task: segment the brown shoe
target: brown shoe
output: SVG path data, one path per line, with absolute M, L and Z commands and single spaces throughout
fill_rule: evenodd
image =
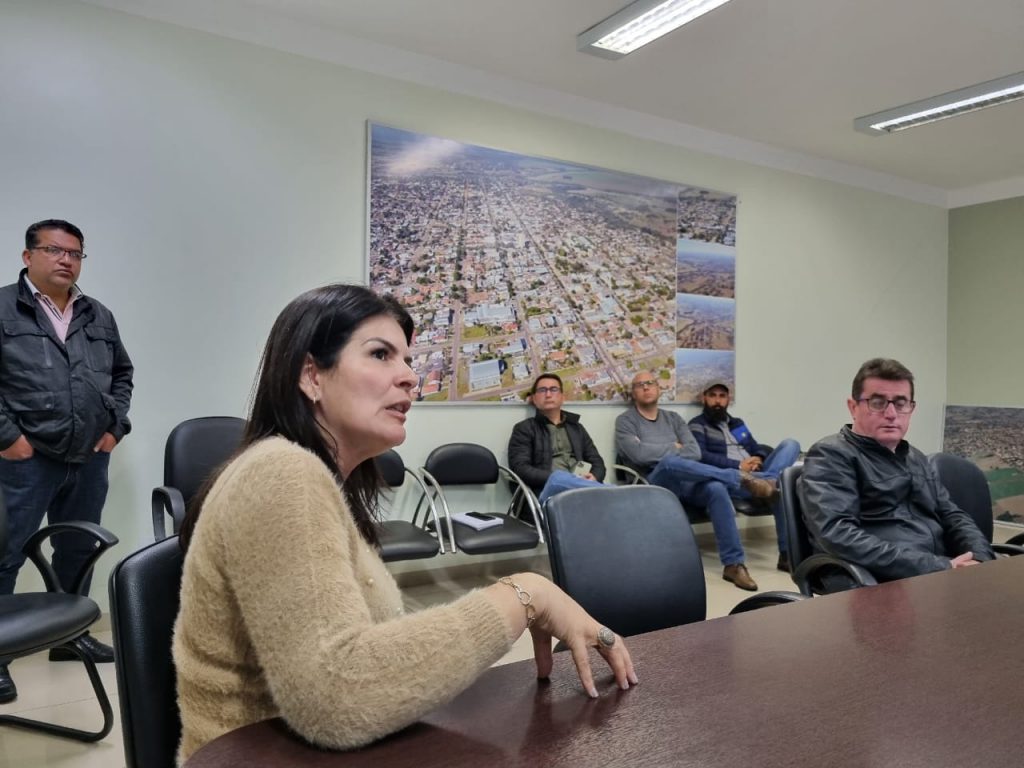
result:
M 756 583 L 751 577 L 746 567 L 743 563 L 725 566 L 723 573 L 723 579 L 732 583 L 739 588 L 749 591 L 757 591 L 758 587 Z
M 773 499 L 778 493 L 778 487 L 776 483 L 766 479 L 757 477 L 748 472 L 740 471 L 740 483 L 743 488 L 749 492 L 754 499 Z
M 780 552 L 777 564 L 777 570 L 782 571 L 787 573 L 791 573 L 791 567 L 788 554 L 787 552 Z

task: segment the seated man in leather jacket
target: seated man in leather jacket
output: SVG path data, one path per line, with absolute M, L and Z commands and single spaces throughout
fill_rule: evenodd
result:
M 989 542 L 966 513 L 954 505 L 922 453 L 904 440 L 915 405 L 913 374 L 896 360 L 877 358 L 863 363 L 854 380 L 847 404 L 853 421 L 836 435 L 824 438 L 810 448 L 798 486 L 803 514 L 816 549 L 867 568 L 880 582 L 971 565 L 995 558 Z

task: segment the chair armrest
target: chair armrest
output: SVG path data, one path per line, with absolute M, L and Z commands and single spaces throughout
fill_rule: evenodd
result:
M 811 586 L 811 577 L 828 567 L 837 568 L 845 572 L 851 579 L 857 587 L 877 585 L 877 580 L 863 567 L 826 554 L 813 554 L 801 562 L 792 573 L 792 578 L 802 594 L 810 597 L 813 593 Z
M 1006 543 L 1011 545 L 1020 546 L 1024 545 L 1024 533 L 1020 533 L 1008 539 Z
M 437 510 L 434 503 L 435 499 L 440 500 L 441 508 L 441 516 L 445 521 L 452 553 L 457 552 L 450 509 L 440 483 L 422 466 L 418 471 L 418 479 L 423 490 L 423 494 L 417 504 L 416 513 L 417 517 L 420 506 L 425 500 L 436 515 Z M 435 522 L 439 539 L 444 535 L 439 525 L 439 522 Z
M 153 528 L 155 541 L 160 541 L 167 537 L 164 518 L 165 513 L 172 519 L 172 535 L 179 532 L 185 516 L 185 504 L 182 494 L 177 488 L 166 486 L 153 488 L 151 499 Z
M 1013 556 L 1024 554 L 1024 546 L 1016 545 L 1008 543 L 1003 544 L 993 543 L 992 548 L 995 553 L 1004 555 Z
M 48 592 L 64 593 L 52 564 L 42 555 L 42 543 L 57 533 L 77 532 L 90 536 L 96 540 L 98 546 L 82 565 L 71 586 L 71 594 L 81 594 L 82 586 L 100 556 L 119 541 L 116 535 L 104 528 L 94 523 L 83 521 L 70 521 L 43 526 L 26 541 L 23 551 L 39 570 Z
M 768 591 L 754 595 L 743 600 L 730 611 L 729 615 L 733 615 L 772 606 L 802 601 L 810 598 L 805 594 L 789 591 Z
M 446 554 L 443 532 L 434 500 L 430 496 L 426 485 L 420 475 L 408 467 L 404 467 L 404 472 L 411 477 L 421 492 L 421 498 L 426 500 L 428 507 L 428 514 L 425 514 L 424 525 L 424 529 L 428 519 L 433 519 L 438 540 L 439 546 L 439 554 Z M 419 513 L 419 505 L 417 505 L 412 521 L 415 526 Z
M 546 539 L 544 531 L 545 523 L 540 504 L 536 496 L 520 477 L 509 468 L 499 464 L 499 469 L 511 483 L 515 485 L 517 489 L 513 495 L 510 505 L 511 509 L 518 495 L 522 494 L 530 510 L 541 544 L 546 544 Z
M 610 467 L 615 474 L 621 473 L 629 476 L 629 485 L 647 485 L 648 483 L 644 477 L 639 472 L 632 468 L 621 464 L 614 464 Z

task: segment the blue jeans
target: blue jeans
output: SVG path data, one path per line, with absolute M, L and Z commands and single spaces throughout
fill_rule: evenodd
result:
M 549 498 L 564 491 L 577 488 L 601 486 L 601 482 L 584 478 L 563 470 L 555 470 L 550 475 L 538 497 L 538 501 L 543 506 Z
M 753 473 L 755 476 L 776 481 L 784 470 L 795 463 L 800 453 L 800 444 L 794 439 L 784 439 L 764 460 L 760 471 Z M 788 551 L 785 525 L 781 507 L 781 500 L 777 500 L 772 508 L 780 554 Z M 732 498 L 745 499 L 750 499 L 751 495 L 746 489 L 742 488 L 731 492 Z
M 65 463 L 37 453 L 24 461 L 0 460 L 0 484 L 7 510 L 8 524 L 8 542 L 0 564 L 0 595 L 13 594 L 18 573 L 27 558 L 22 550 L 27 541 L 39 528 L 45 515 L 50 524 L 75 520 L 99 523 L 108 488 L 109 453 L 97 452 L 84 464 Z M 54 549 L 52 563 L 62 588 L 68 592 L 82 565 L 97 546 L 95 540 L 80 533 L 60 533 L 50 539 Z M 83 583 L 82 594 L 88 594 L 91 578 Z
M 647 477 L 649 483 L 666 488 L 678 496 L 682 502 L 704 507 L 712 523 L 721 562 L 725 566 L 744 563 L 745 555 L 741 544 L 730 494 L 741 490 L 739 470 L 721 468 L 669 454 L 661 459 Z

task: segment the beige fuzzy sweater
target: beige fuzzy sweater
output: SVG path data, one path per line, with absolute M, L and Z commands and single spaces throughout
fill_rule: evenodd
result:
M 513 638 L 498 609 L 482 592 L 472 592 L 453 603 L 405 615 L 398 588 L 378 555 L 358 533 L 335 479 L 317 456 L 280 437 L 256 442 L 224 470 L 207 498 L 185 560 L 180 609 L 175 628 L 173 647 L 183 732 L 178 759 L 183 760 L 208 741 L 232 729 L 267 718 L 282 716 L 296 732 L 317 745 L 342 749 L 360 746 L 408 725 L 460 692 L 510 648 Z

